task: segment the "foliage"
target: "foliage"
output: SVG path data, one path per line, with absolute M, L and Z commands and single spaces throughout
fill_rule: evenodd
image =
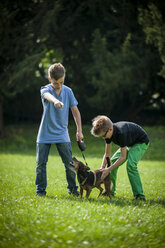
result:
M 68 195 L 64 168 L 55 148 L 52 147 L 47 168 L 48 183 L 47 192 L 47 197 L 35 197 L 35 139 L 37 127 L 30 128 L 26 127 L 18 128 L 10 127 L 9 132 L 10 135 L 9 140 L 1 140 L 1 147 L 5 148 L 1 150 L 0 159 L 1 172 L 0 181 L 0 245 L 2 248 L 13 247 L 63 247 L 94 247 L 98 248 L 105 247 L 136 247 L 164 247 L 165 241 L 164 235 L 165 227 L 164 208 L 165 204 L 164 199 L 164 177 L 165 173 L 164 164 L 164 127 L 154 128 L 147 127 L 145 128 L 149 134 L 153 151 L 147 150 L 145 160 L 140 161 L 139 168 L 145 193 L 147 198 L 146 202 L 133 201 L 132 193 L 126 171 L 125 165 L 121 166 L 118 173 L 117 190 L 117 195 L 109 202 L 108 198 L 101 197 L 97 199 L 98 190 L 94 188 L 88 201 L 70 196 Z M 85 125 L 84 129 L 85 139 L 87 146 L 85 153 L 88 164 L 93 171 L 100 166 L 104 149 L 104 143 L 102 139 L 92 137 L 89 133 L 90 127 Z M 70 125 L 70 131 L 74 154 L 78 159 L 82 160 L 81 152 L 78 149 L 75 140 L 75 127 Z
M 10 98 L 16 97 L 20 93 L 26 92 L 27 88 L 31 88 L 35 89 L 40 81 L 38 76 L 36 74 L 37 68 L 38 70 L 38 65 L 43 55 L 43 51 L 37 45 L 34 29 L 33 31 L 33 19 L 36 13 L 37 9 L 37 4 L 33 0 L 21 2 L 21 1 L 9 1 L 1 1 L 0 6 L 1 19 L 0 26 L 1 47 L 0 54 L 0 61 L 1 65 L 0 72 L 0 136 L 4 136 L 3 119 L 4 107 L 8 102 Z M 14 107 L 13 112 L 16 111 Z M 23 103 L 23 97 L 22 100 Z
M 1 101 L 3 101 L 3 98 L 17 95 L 19 92 L 23 92 L 27 87 L 33 86 L 37 79 L 35 76 L 35 72 L 42 55 L 42 51 L 37 50 L 37 44 L 35 41 L 34 32 L 32 28 L 32 21 L 35 11 L 31 11 L 31 8 L 36 8 L 34 1 L 30 1 L 23 3 L 19 1 L 15 1 L 15 2 L 12 6 L 10 1 L 1 2 L 1 23 L 0 36 L 2 39 L 1 50 L 0 54 L 1 62 L 0 85 L 1 83 L 0 91 Z M 32 53 L 35 48 L 36 52 Z
M 164 78 L 165 78 L 165 38 L 164 40 L 165 34 L 165 24 L 163 19 L 163 15 L 156 5 L 152 4 L 149 4 L 148 9 L 139 9 L 139 22 L 142 26 L 146 36 L 146 43 L 149 44 L 153 44 L 157 49 L 159 53 L 162 63 L 162 67 L 159 73 L 157 74 Z M 164 80 L 160 80 L 160 82 L 155 84 L 155 94 L 154 92 L 153 97 L 152 104 L 154 99 L 155 106 L 159 106 L 164 108 L 161 103 L 164 102 L 165 83 Z
M 36 115 L 41 111 L 39 93 L 40 86 L 47 83 L 47 67 L 54 62 L 59 61 L 63 63 L 66 68 L 66 84 L 72 88 L 78 100 L 83 119 L 86 123 L 96 114 L 102 113 L 111 114 L 114 118 L 118 120 L 122 118 L 132 120 L 138 119 L 143 110 L 155 110 L 163 116 L 164 110 L 164 82 L 159 73 L 164 59 L 164 41 L 162 38 L 164 34 L 164 21 L 163 17 L 164 5 L 161 1 L 152 1 L 154 4 L 148 5 L 151 1 L 130 1 L 120 0 L 107 1 L 97 0 L 93 5 L 93 0 L 75 1 L 76 0 L 44 1 L 19 1 L 3 0 L 0 4 L 1 19 L 0 28 L 1 45 L 0 58 L 1 65 L 0 72 L 0 134 L 1 132 L 1 122 L 4 111 L 5 120 L 9 122 L 12 115 L 12 120 L 34 120 Z M 25 100 L 30 97 L 32 103 L 30 107 Z M 13 105 L 8 103 L 13 100 Z M 163 66 L 161 75 L 163 75 Z M 33 106 L 37 106 L 36 110 Z
M 131 33 L 128 33 L 121 47 L 120 51 L 115 52 L 111 52 L 108 50 L 107 41 L 106 37 L 101 37 L 100 31 L 96 30 L 94 34 L 94 38 L 92 43 L 92 47 L 91 51 L 93 59 L 88 71 L 88 80 L 89 78 L 93 88 L 93 90 L 88 94 L 89 96 L 87 100 L 90 106 L 103 113 L 109 114 L 110 112 L 112 117 L 116 111 L 121 120 L 123 117 L 124 119 L 135 120 L 138 113 L 142 111 L 149 103 L 154 93 L 158 89 L 153 82 L 157 79 L 153 73 L 152 62 L 150 68 L 147 65 L 149 62 L 154 61 L 155 57 L 146 49 L 142 62 L 141 55 L 141 51 L 136 51 L 132 42 L 132 37 Z M 159 90 L 161 91 L 161 87 Z
M 139 22 L 143 27 L 143 29 L 146 35 L 146 43 L 149 44 L 154 44 L 154 45 L 158 50 L 163 64 L 160 72 L 159 75 L 165 78 L 165 38 L 164 40 L 165 34 L 165 24 L 163 21 L 163 17 L 161 13 L 157 7 L 153 4 L 149 4 L 149 9 L 139 9 Z

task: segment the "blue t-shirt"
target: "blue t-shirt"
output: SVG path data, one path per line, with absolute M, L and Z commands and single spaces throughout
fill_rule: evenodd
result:
M 59 96 L 57 95 L 55 90 L 54 89 L 51 85 L 52 84 L 48 84 L 48 85 L 41 87 L 41 96 L 43 107 L 43 113 L 41 121 L 37 138 L 37 143 L 59 143 L 70 142 L 70 139 L 68 131 L 68 126 L 69 108 L 70 108 L 77 105 L 78 103 L 71 89 L 68 87 L 64 85 L 62 86 L 61 91 Z M 53 96 L 64 104 L 64 107 L 60 109 L 56 108 L 55 108 L 53 103 L 48 101 L 44 98 L 44 93 L 49 93 L 53 95 Z

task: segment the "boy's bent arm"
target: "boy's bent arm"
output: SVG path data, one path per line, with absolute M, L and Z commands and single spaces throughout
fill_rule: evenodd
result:
M 121 149 L 121 154 L 119 158 L 117 159 L 115 163 L 108 168 L 104 169 L 103 173 L 101 179 L 102 177 L 102 181 L 109 173 L 109 172 L 116 168 L 118 166 L 122 164 L 126 159 L 127 152 L 127 148 L 126 146 L 124 147 L 119 148 Z
M 113 165 L 108 168 L 110 169 L 109 172 L 116 168 L 118 166 L 122 164 L 126 159 L 127 151 L 127 147 L 126 146 L 124 147 L 119 148 L 121 149 L 121 155 L 120 156 Z
M 71 109 L 77 128 L 76 139 L 78 141 L 83 139 L 84 138 L 82 132 L 81 117 L 80 113 L 77 106 L 73 106 Z
M 44 94 L 44 98 L 48 101 L 53 103 L 56 109 L 57 108 L 63 108 L 64 104 L 57 99 L 51 94 L 47 92 L 47 93 Z
M 103 157 L 101 168 L 101 169 L 105 168 L 105 167 L 107 163 L 107 162 L 106 158 L 109 157 L 110 158 L 111 151 L 110 147 L 111 148 L 110 144 L 106 144 L 105 147 L 105 153 Z

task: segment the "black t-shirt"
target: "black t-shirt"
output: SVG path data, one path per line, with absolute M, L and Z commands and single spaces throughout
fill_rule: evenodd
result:
M 120 121 L 122 122 L 117 122 L 113 124 L 113 127 L 114 129 L 112 137 L 109 139 L 105 139 L 105 141 L 108 145 L 109 144 L 112 142 L 120 146 L 120 147 L 131 146 L 132 146 L 139 143 L 144 143 L 148 144 L 149 143 L 149 139 L 147 133 L 138 125 L 134 123 L 130 122 Z

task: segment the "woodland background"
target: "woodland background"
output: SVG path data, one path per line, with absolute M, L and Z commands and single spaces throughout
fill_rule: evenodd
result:
M 60 62 L 66 67 L 66 74 L 65 85 L 71 87 L 78 101 L 83 123 L 89 124 L 94 116 L 100 114 L 107 114 L 114 122 L 122 120 L 134 121 L 144 125 L 165 125 L 165 119 L 165 1 L 161 0 L 80 0 L 10 0 L 0 0 L 0 38 L 1 42 L 0 53 L 0 136 L 4 135 L 6 125 L 17 123 L 39 123 L 42 115 L 42 105 L 40 99 L 40 87 L 48 83 L 47 70 L 52 63 Z

